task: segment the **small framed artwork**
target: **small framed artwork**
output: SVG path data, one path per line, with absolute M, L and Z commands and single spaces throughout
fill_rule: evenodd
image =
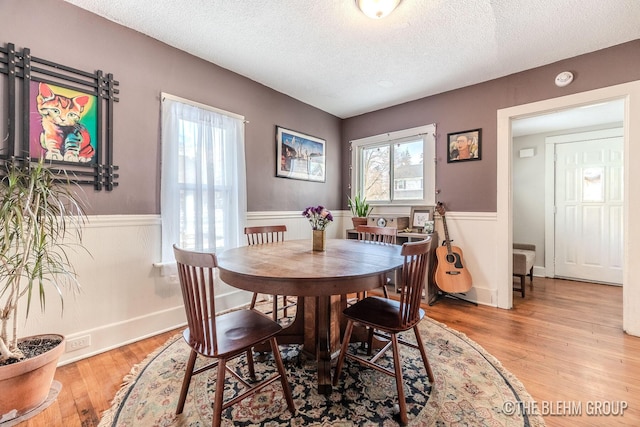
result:
M 460 132 L 450 133 L 447 136 L 447 162 L 449 163 L 454 162 L 476 160 L 481 160 L 481 129 L 475 129 Z
M 423 229 L 423 232 L 428 234 L 432 234 L 434 232 L 435 226 L 435 221 L 433 220 L 429 220 L 431 221 L 426 221 L 425 225 Z
M 419 207 L 412 207 L 411 210 L 410 220 L 411 220 L 410 228 L 415 230 L 416 229 L 419 231 L 430 232 L 426 230 L 430 228 L 433 233 L 434 210 L 434 206 L 421 206 Z
M 326 154 L 325 147 L 326 141 L 322 139 L 278 126 L 276 128 L 277 164 L 276 176 L 281 177 L 302 180 L 321 182 L 325 182 L 326 178 Z

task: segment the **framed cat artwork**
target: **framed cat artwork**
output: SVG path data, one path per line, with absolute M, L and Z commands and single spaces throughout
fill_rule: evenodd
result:
M 12 42 L 0 47 L 0 114 L 3 118 L 0 123 L 0 165 L 7 162 L 26 163 L 42 159 L 53 169 L 64 173 L 72 183 L 93 186 L 95 190 L 112 190 L 119 185 L 117 181 L 119 167 L 114 164 L 114 115 L 115 103 L 119 102 L 119 83 L 112 74 L 97 70 L 92 72 L 71 67 L 34 55 L 28 47 L 17 48 Z
M 84 92 L 33 80 L 30 82 L 29 129 L 30 133 L 29 142 L 29 154 L 31 158 L 37 159 L 42 157 L 46 160 L 60 161 L 76 163 L 83 165 L 92 165 L 96 163 L 96 154 L 99 150 L 98 144 L 97 115 L 97 97 Z

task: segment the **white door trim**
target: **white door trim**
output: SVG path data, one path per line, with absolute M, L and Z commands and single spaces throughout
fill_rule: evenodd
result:
M 631 169 L 629 159 L 640 158 L 640 81 L 632 82 L 503 109 L 497 111 L 497 214 L 498 222 L 496 231 L 497 253 L 496 273 L 498 296 L 498 308 L 511 308 L 513 300 L 512 281 L 512 245 L 513 241 L 512 224 L 512 145 L 511 124 L 512 120 L 554 111 L 554 110 L 606 101 L 622 97 L 625 101 L 624 124 L 624 197 L 625 201 L 624 214 L 624 227 L 625 233 L 624 246 L 623 299 L 623 329 L 631 334 L 640 336 L 640 310 L 633 311 L 633 303 L 640 301 L 640 263 L 632 264 L 629 259 L 640 259 L 640 221 L 629 221 L 629 212 L 640 213 L 640 191 L 631 192 L 630 187 L 640 187 L 640 168 Z

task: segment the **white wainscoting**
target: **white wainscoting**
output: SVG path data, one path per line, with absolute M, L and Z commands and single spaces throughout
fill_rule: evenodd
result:
M 21 331 L 20 335 L 26 335 L 55 332 L 65 335 L 68 340 L 90 335 L 90 345 L 63 354 L 59 363 L 64 364 L 96 354 L 183 325 L 185 321 L 179 285 L 159 276 L 159 271 L 151 265 L 160 259 L 160 217 L 156 215 L 116 215 L 112 216 L 90 216 L 83 237 L 83 243 L 89 252 L 76 251 L 70 255 L 77 272 L 82 291 L 74 295 L 66 293 L 62 315 L 60 299 L 55 297 L 54 293 L 48 293 L 46 314 L 41 314 L 37 303 L 33 304 L 28 323 Z
M 69 340 L 90 336 L 90 345 L 64 353 L 60 361 L 61 365 L 82 359 L 184 325 L 185 321 L 179 285 L 175 275 L 161 275 L 162 269 L 153 266 L 160 258 L 160 217 L 156 215 L 114 215 L 110 216 L 90 216 L 84 235 L 84 243 L 89 253 L 78 251 L 71 254 L 82 289 L 78 294 L 66 296 L 62 315 L 60 299 L 48 293 L 46 315 L 40 312 L 38 304 L 34 299 L 28 323 L 21 317 L 19 325 L 21 336 L 45 333 L 61 333 Z M 474 286 L 468 296 L 482 304 L 495 306 L 497 301 L 495 284 L 496 260 L 494 256 L 496 214 L 492 213 L 453 213 L 447 213 L 448 226 L 455 245 L 463 249 L 465 260 L 474 280 Z M 311 230 L 307 220 L 298 212 L 252 212 L 247 215 L 247 225 L 286 224 L 288 228 L 287 239 L 310 239 Z M 216 304 L 219 311 L 235 307 L 249 301 L 250 293 L 221 284 Z M 352 228 L 350 212 L 337 210 L 334 214 L 335 221 L 327 230 L 329 238 L 344 238 L 346 229 Z M 442 236 L 441 222 L 437 221 Z
M 65 335 L 68 340 L 89 336 L 90 345 L 73 350 L 69 349 L 61 357 L 60 364 L 69 363 L 186 324 L 178 282 L 160 277 L 159 270 L 151 265 L 160 258 L 160 217 L 156 215 L 124 215 L 120 216 L 90 216 L 83 237 L 83 243 L 88 252 L 78 250 L 69 255 L 76 269 L 81 289 L 79 293 L 65 295 L 64 312 L 61 314 L 61 303 L 52 292 L 48 294 L 46 315 L 40 312 L 37 303 L 33 305 L 27 325 L 21 329 L 20 335 L 28 335 L 53 332 Z
M 495 256 L 496 239 L 495 235 L 496 223 L 496 213 L 466 213 L 447 212 L 446 216 L 449 233 L 454 245 L 462 248 L 464 261 L 473 278 L 473 287 L 467 294 L 468 298 L 481 304 L 493 306 L 497 306 L 497 290 L 495 277 L 497 260 Z M 301 212 L 253 212 L 248 214 L 247 221 L 249 226 L 283 224 L 287 225 L 287 239 L 302 239 L 311 238 L 311 230 L 306 219 L 301 216 Z M 335 222 L 326 229 L 330 238 L 345 238 L 346 230 L 352 228 L 351 215 L 348 211 L 334 211 Z M 442 227 L 442 221 L 437 217 L 436 225 L 440 238 L 444 240 L 444 233 Z M 408 213 L 398 212 L 400 208 L 394 208 L 396 213 L 408 215 Z M 385 214 L 382 210 L 379 214 Z
M 473 288 L 466 294 L 468 299 L 484 305 L 497 306 L 496 265 L 500 261 L 495 257 L 496 239 L 495 233 L 496 225 L 496 213 L 446 212 L 446 218 L 450 239 L 452 239 L 452 245 L 459 247 L 462 251 L 465 267 L 471 275 L 473 282 Z M 436 229 L 441 240 L 436 244 L 441 244 L 444 239 L 444 234 L 441 218 L 436 214 Z
M 273 211 L 263 212 L 249 212 L 247 215 L 247 226 L 278 225 L 283 224 L 287 226 L 287 232 L 285 237 L 287 240 L 306 239 L 311 239 L 312 231 L 307 218 L 302 215 L 302 210 L 293 212 L 287 211 L 277 212 Z M 334 221 L 326 228 L 327 238 L 343 238 L 346 236 L 345 229 L 352 228 L 351 215 L 348 211 L 332 211 Z

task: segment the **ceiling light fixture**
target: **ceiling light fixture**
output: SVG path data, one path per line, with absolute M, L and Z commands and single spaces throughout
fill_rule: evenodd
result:
M 401 0 L 356 0 L 357 5 L 365 15 L 373 19 L 379 19 L 383 18 L 387 16 L 397 7 Z

